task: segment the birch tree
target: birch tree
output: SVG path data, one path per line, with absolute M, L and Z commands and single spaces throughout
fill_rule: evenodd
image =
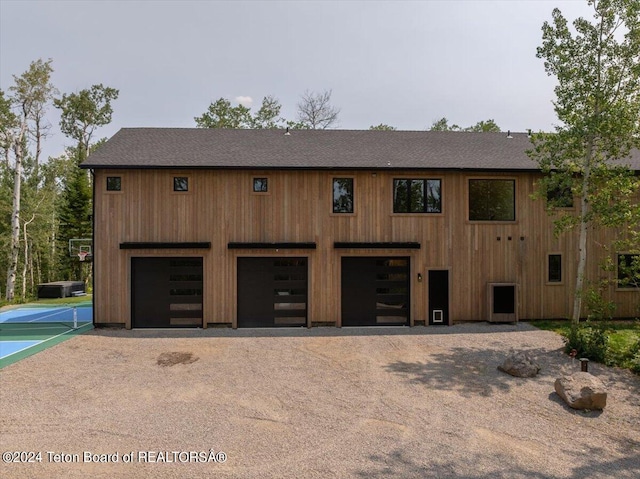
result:
M 74 159 L 66 174 L 59 211 L 60 225 L 58 241 L 67 243 L 71 238 L 86 238 L 92 236 L 92 226 L 90 218 L 92 207 L 92 184 L 90 171 L 82 172 L 78 166 L 87 158 L 94 146 L 92 142 L 94 134 L 98 128 L 111 122 L 113 111 L 112 102 L 118 98 L 119 90 L 99 84 L 75 93 L 65 94 L 59 99 L 54 101 L 54 105 L 61 110 L 60 128 L 65 135 L 74 141 L 75 146 L 67 148 L 67 156 Z M 78 264 L 64 254 L 65 248 L 60 249 L 62 256 L 60 273 L 70 279 L 80 279 L 89 280 L 91 271 L 89 266 Z
M 84 89 L 77 93 L 65 94 L 59 99 L 54 100 L 54 106 L 61 110 L 60 128 L 63 134 L 74 140 L 79 164 L 87 157 L 93 135 L 96 129 L 111 122 L 113 111 L 111 102 L 116 100 L 119 94 L 117 89 L 106 87 L 101 84 L 92 85 L 89 89 Z
M 537 50 L 537 57 L 543 59 L 547 74 L 556 78 L 554 109 L 560 124 L 553 133 L 533 135 L 534 149 L 529 153 L 546 175 L 539 183 L 540 193 L 566 190 L 578 200 L 579 204 L 574 213 L 562 213 L 555 222 L 558 233 L 573 229 L 578 229 L 578 253 L 572 321 L 577 324 L 581 315 L 588 250 L 590 226 L 621 226 L 623 221 L 615 224 L 612 220 L 616 215 L 606 217 L 615 209 L 628 204 L 637 190 L 633 183 L 633 176 L 623 164 L 631 149 L 640 146 L 640 3 L 636 0 L 588 0 L 593 10 L 593 22 L 580 17 L 573 22 L 573 29 L 558 8 L 553 10 L 551 22 L 545 22 L 542 28 L 542 44 Z M 620 182 L 628 185 L 621 189 Z M 626 227 L 638 228 L 633 224 Z
M 18 265 L 20 242 L 20 219 L 21 191 L 23 171 L 23 162 L 28 152 L 28 137 L 30 133 L 36 134 L 38 130 L 36 123 L 42 118 L 42 112 L 46 105 L 51 101 L 55 91 L 50 79 L 52 71 L 51 60 L 46 61 L 40 60 L 31 63 L 29 69 L 17 78 L 14 74 L 15 85 L 11 86 L 9 90 L 12 96 L 9 100 L 14 111 L 16 119 L 15 126 L 8 132 L 9 138 L 9 145 L 14 155 L 14 178 L 11 221 L 11 241 L 9 251 L 9 264 L 7 274 L 6 299 L 10 301 L 14 299 L 16 276 Z

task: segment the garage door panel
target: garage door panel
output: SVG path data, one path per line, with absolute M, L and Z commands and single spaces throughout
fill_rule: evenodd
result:
M 307 300 L 308 296 L 307 265 L 307 258 L 288 258 L 284 257 L 252 258 L 238 258 L 238 327 L 256 327 L 305 326 L 307 321 Z
M 409 258 L 377 257 L 342 257 L 342 284 L 342 326 L 404 325 L 409 323 Z
M 203 321 L 203 262 L 202 258 L 135 257 L 132 260 L 132 325 L 137 328 L 200 327 Z

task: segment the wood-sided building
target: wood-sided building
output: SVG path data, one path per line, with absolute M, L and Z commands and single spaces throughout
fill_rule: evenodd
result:
M 130 327 L 236 327 L 452 324 L 457 321 L 514 321 L 520 319 L 563 318 L 571 315 L 577 256 L 576 235 L 553 236 L 553 219 L 545 210 L 545 201 L 531 199 L 541 173 L 525 153 L 532 146 L 526 134 L 439 132 L 307 130 L 309 131 L 133 128 L 121 130 L 82 164 L 94 173 L 94 323 Z M 617 316 L 632 317 L 638 314 L 638 290 L 612 285 L 606 295 L 618 305 Z M 586 276 L 593 281 L 604 275 L 598 265 L 607 253 L 595 244 L 611 244 L 612 232 L 603 232 L 592 238 Z M 640 155 L 636 151 L 629 164 L 640 171 Z

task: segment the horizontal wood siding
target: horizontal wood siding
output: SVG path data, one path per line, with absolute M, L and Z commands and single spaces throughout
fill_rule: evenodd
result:
M 340 257 L 345 256 L 403 256 L 411 258 L 411 320 L 422 322 L 428 318 L 427 270 L 432 269 L 450 269 L 452 321 L 487 319 L 486 282 L 511 282 L 519 284 L 519 315 L 520 319 L 568 317 L 571 313 L 573 282 L 577 256 L 575 234 L 554 237 L 552 220 L 544 210 L 544 201 L 532 201 L 536 173 L 473 174 L 466 172 L 415 172 L 357 171 L 334 173 L 325 171 L 97 170 L 96 174 L 95 233 L 95 313 L 97 323 L 122 323 L 130 327 L 130 263 L 133 256 L 202 256 L 204 260 L 204 322 L 236 324 L 236 265 L 238 256 L 303 256 L 309 259 L 309 323 L 340 323 Z M 510 223 L 468 222 L 468 178 L 508 178 L 516 181 L 516 222 Z M 439 178 L 442 182 L 442 214 L 394 214 L 392 200 L 393 178 Z M 354 214 L 332 214 L 332 181 L 333 177 L 354 177 Z M 119 244 L 126 242 L 211 242 L 211 248 L 199 250 L 161 249 L 119 250 Z M 421 249 L 334 249 L 333 242 L 420 242 Z M 618 303 L 620 317 L 637 315 L 639 293 L 608 289 L 608 298 Z M 228 249 L 228 243 L 296 242 L 316 243 L 316 250 L 294 249 Z M 594 244 L 606 244 L 612 240 L 612 233 L 598 233 L 589 246 L 599 254 L 587 267 L 588 277 L 594 281 L 603 275 L 597 266 L 605 253 Z M 564 283 L 548 285 L 546 263 L 548 253 L 562 254 Z M 122 192 L 105 192 L 106 176 L 122 176 Z M 188 176 L 189 192 L 173 193 L 173 176 Z M 253 194 L 253 177 L 269 177 L 267 194 Z M 424 281 L 417 282 L 417 273 L 423 274 Z

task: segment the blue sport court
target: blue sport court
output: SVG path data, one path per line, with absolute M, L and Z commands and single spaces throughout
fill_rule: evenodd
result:
M 61 306 L 36 306 L 30 305 L 0 312 L 0 368 L 6 366 L 61 342 L 92 329 L 92 306 L 90 301 L 72 306 L 67 305 Z

